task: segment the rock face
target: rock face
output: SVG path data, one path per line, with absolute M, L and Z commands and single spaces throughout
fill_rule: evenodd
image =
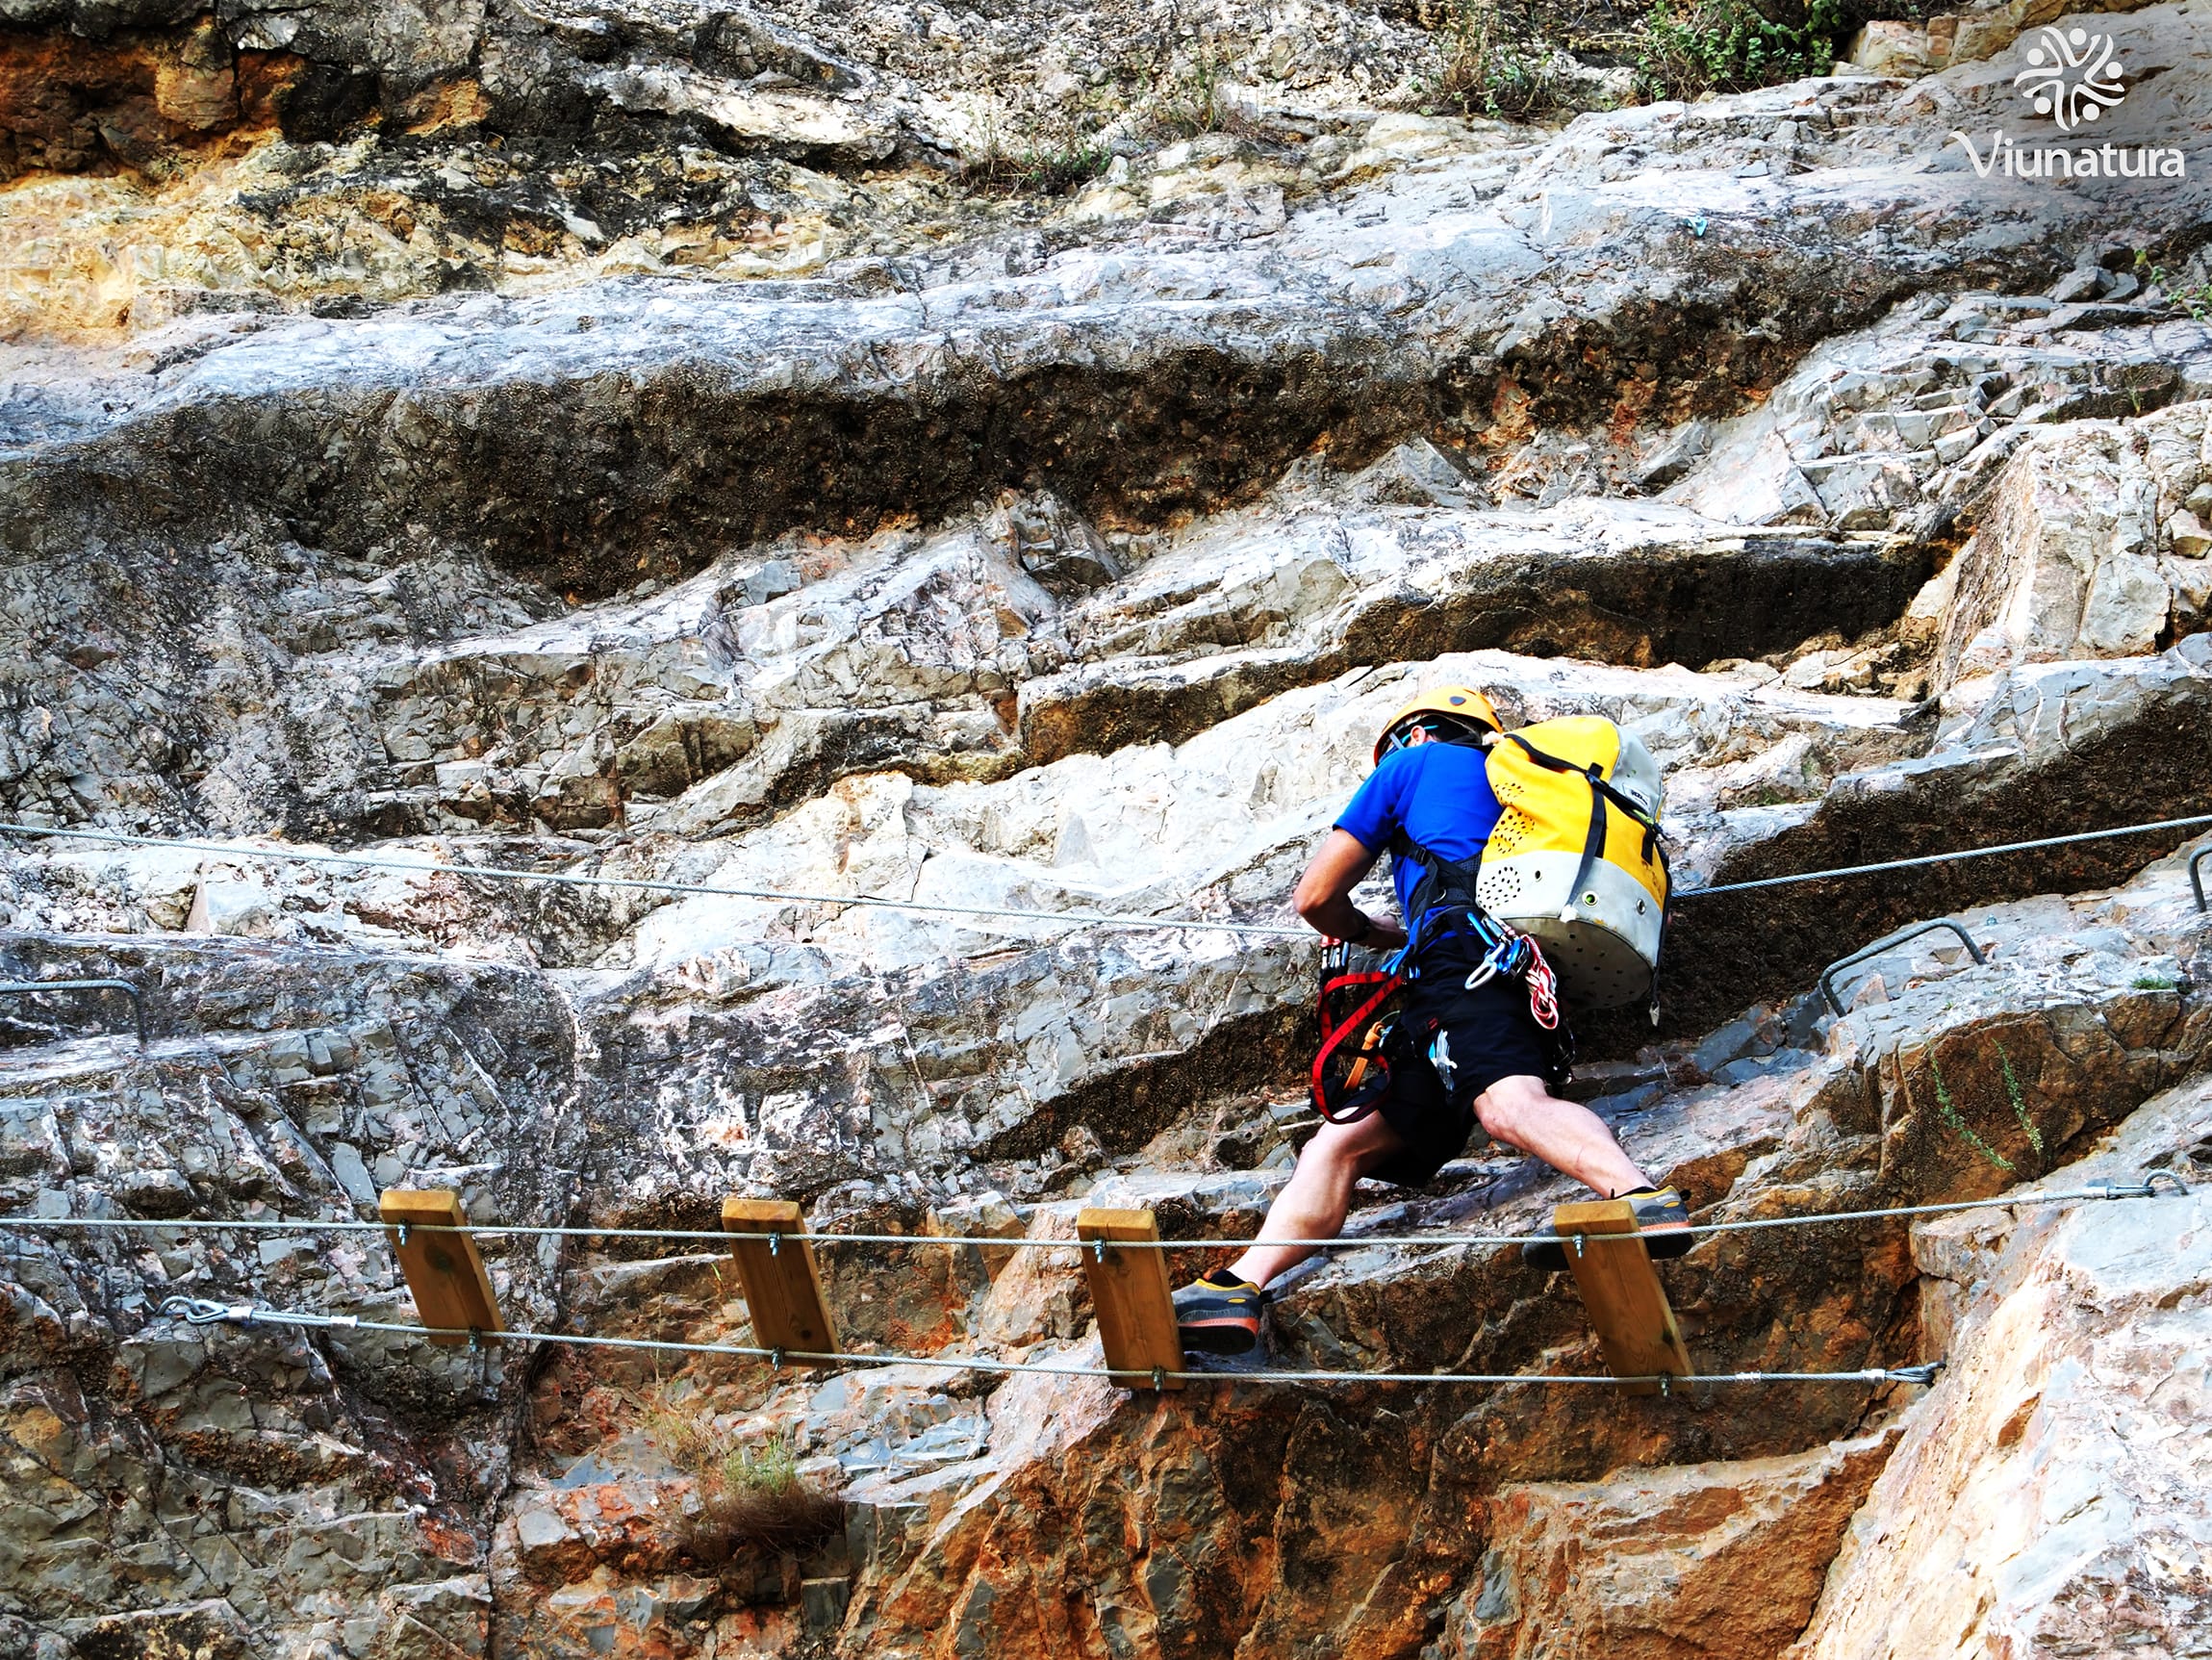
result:
M 2204 1572 L 2206 1533 L 2201 1410 L 2207 1202 L 2199 1195 L 2169 1197 L 2113 1218 L 2022 1211 L 1930 1225 L 1915 1242 L 1933 1315 L 1946 1333 L 1954 1372 L 1907 1430 L 1831 1570 L 1820 1606 L 1792 1656 L 1865 1655 L 1934 1647 L 2187 1653 L 2200 1644 L 2212 1593 Z M 2148 1167 L 2186 1168 L 2204 1155 L 2212 1119 L 2201 1085 L 2168 1094 L 2136 1115 L 2110 1150 L 2067 1174 L 2070 1183 Z
M 1433 114 L 1433 80 L 1467 16 L 1316 4 L 1269 11 L 316 4 L 279 9 L 0 3 L 0 251 L 8 329 L 0 443 L 0 980 L 126 979 L 150 1039 L 91 992 L 0 996 L 0 1660 L 652 1656 L 1509 1657 L 2198 1653 L 2211 1615 L 2201 1441 L 2207 1021 L 2192 826 L 1749 891 L 1757 879 L 2209 813 L 2199 758 L 2212 740 L 2212 338 L 2203 258 L 2212 16 L 2200 0 L 2072 21 L 2026 5 L 1867 26 L 1853 74 L 1523 125 Z M 1303 1144 L 1313 953 L 1285 898 L 1395 707 L 1434 682 L 1477 684 L 1516 723 L 1597 711 L 1635 730 L 1665 767 L 1677 894 L 1659 1013 L 1583 1011 L 1579 1094 L 1709 1223 L 1989 1200 L 1957 1214 L 1713 1233 L 1664 1277 L 1703 1385 L 1648 1400 L 1534 1380 L 1603 1366 L 1577 1297 L 1501 1244 L 1397 1248 L 1362 1237 L 1527 1232 L 1572 1188 L 1503 1148 L 1471 1147 L 1422 1192 L 1361 1187 L 1347 1248 L 1274 1288 L 1268 1366 L 1348 1376 L 1290 1383 L 1233 1366 L 1162 1398 L 1105 1382 L 1074 1231 L 1083 1203 L 1153 1209 L 1185 1277 L 1253 1232 Z M 2130 82 L 2098 144 L 2185 153 L 2184 171 L 2061 181 L 1978 168 L 1967 146 L 2056 142 L 2017 98 L 2015 36 L 2049 25 L 2111 36 Z M 729 1192 L 802 1201 L 826 1289 L 852 1370 L 649 1346 L 754 1342 L 739 1283 L 709 1234 Z M 376 1201 L 391 1187 L 454 1189 L 479 1236 L 510 1341 L 448 1349 L 421 1340 Z M 1729 1382 L 1734 1371 L 1848 1373 L 1945 1358 L 1937 1382 Z M 178 1298 L 264 1306 L 308 1322 L 194 1321 Z M 2040 1203 L 2158 1173 L 2160 1197 Z

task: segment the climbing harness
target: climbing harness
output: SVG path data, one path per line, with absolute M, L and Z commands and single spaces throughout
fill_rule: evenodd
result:
M 1421 978 L 1420 953 L 1448 939 L 1464 936 L 1482 948 L 1483 955 L 1462 981 L 1469 992 L 1501 978 L 1521 980 L 1526 987 L 1532 1017 L 1549 1041 L 1553 1075 L 1563 1081 L 1572 1062 L 1572 1035 L 1561 1017 L 1557 979 L 1538 941 L 1487 917 L 1468 903 L 1419 906 L 1430 880 L 1426 874 L 1415 889 L 1417 914 L 1406 946 L 1375 969 L 1353 970 L 1348 942 L 1327 939 L 1321 958 L 1317 1013 L 1320 1034 L 1309 1075 L 1309 1099 L 1316 1112 L 1328 1122 L 1347 1125 L 1370 1115 L 1389 1094 L 1393 1063 L 1401 1060 L 1406 1037 L 1398 1012 L 1386 1007 L 1401 990 Z M 1444 1034 L 1438 1029 L 1431 1041 L 1431 1060 L 1450 1086 L 1449 1061 L 1437 1054 Z
M 1352 1124 L 1371 1114 L 1388 1095 L 1392 1063 L 1390 1043 L 1395 1034 L 1395 1015 L 1384 1013 L 1384 1007 L 1406 982 L 1402 972 L 1350 969 L 1350 945 L 1333 938 L 1324 943 L 1317 1009 L 1321 1035 L 1309 1072 L 1309 1099 L 1316 1112 L 1331 1124 Z

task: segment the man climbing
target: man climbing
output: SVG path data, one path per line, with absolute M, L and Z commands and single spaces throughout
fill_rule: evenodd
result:
M 1317 1249 L 1274 1241 L 1336 1237 L 1344 1225 L 1355 1181 L 1364 1176 L 1407 1187 L 1422 1187 L 1463 1149 L 1474 1127 L 1580 1181 L 1603 1196 L 1631 1198 L 1653 1257 L 1677 1257 L 1689 1248 L 1688 1218 L 1676 1190 L 1655 1188 L 1596 1114 L 1549 1091 L 1555 1051 L 1531 1010 L 1529 985 L 1520 977 L 1476 974 L 1488 944 L 1452 922 L 1467 915 L 1477 863 L 1503 809 L 1486 772 L 1486 750 L 1503 730 L 1488 700 L 1465 686 L 1426 691 L 1394 716 L 1376 744 L 1376 766 L 1333 828 L 1299 881 L 1293 901 L 1301 916 L 1324 935 L 1387 956 L 1407 946 L 1409 927 L 1416 935 L 1386 1092 L 1372 1112 L 1348 1123 L 1326 1122 L 1307 1143 L 1251 1249 L 1175 1294 L 1183 1347 L 1226 1356 L 1247 1352 L 1259 1342 L 1263 1288 Z M 1348 897 L 1386 849 L 1393 851 L 1393 883 L 1403 925 L 1369 918 Z M 1564 1249 L 1547 1230 L 1523 1249 L 1538 1267 L 1565 1267 Z

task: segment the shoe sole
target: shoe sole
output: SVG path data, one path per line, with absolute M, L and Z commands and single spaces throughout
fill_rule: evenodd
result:
M 1220 1321 L 1178 1326 L 1179 1336 L 1183 1349 L 1217 1356 L 1232 1357 L 1249 1353 L 1259 1345 L 1258 1322 Z

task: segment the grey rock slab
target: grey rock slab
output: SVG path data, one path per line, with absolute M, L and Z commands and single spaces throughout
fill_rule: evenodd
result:
M 1711 123 L 1674 105 L 1584 118 L 1533 159 L 1492 209 L 1451 208 L 1444 175 L 1400 180 L 1370 228 L 1348 201 L 1295 215 L 1277 235 L 1229 248 L 1070 250 L 1026 275 L 868 297 L 826 280 L 751 288 L 624 282 L 537 299 L 492 297 L 419 304 L 358 319 L 282 319 L 153 375 L 86 352 L 5 406 L 7 536 L 16 547 L 50 547 L 93 525 L 73 475 L 128 475 L 142 492 L 126 515 L 178 529 L 281 502 L 308 540 L 362 551 L 412 525 L 531 565 L 548 508 L 575 524 L 577 575 L 603 563 L 618 521 L 624 549 L 771 535 L 790 524 L 893 511 L 939 514 L 1044 462 L 1036 482 L 1154 522 L 1248 489 L 1325 432 L 1381 449 L 1442 417 L 1479 434 L 1499 388 L 1543 378 L 1545 423 L 1585 423 L 1613 406 L 1622 371 L 1594 365 L 1578 344 L 1595 327 L 1656 365 L 1664 400 L 1741 401 L 1742 387 L 1821 335 L 1869 319 L 1866 294 L 1993 275 L 2023 258 L 2054 265 L 2102 226 L 2099 209 L 2069 192 L 1975 189 L 1951 172 L 1836 167 L 1777 180 L 1722 180 L 1685 166 Z M 1587 181 L 1578 141 L 1593 125 L 1676 147 L 1668 166 L 1600 187 Z M 1758 120 L 1799 106 L 1869 115 L 1882 89 L 1831 82 L 1749 95 L 1738 114 Z M 2191 187 L 2148 196 L 2135 214 L 2142 236 L 2187 208 Z M 1942 145 L 1940 121 L 1904 113 L 1890 137 Z M 1883 228 L 1894 215 L 1920 221 L 1926 240 L 1900 245 Z M 1765 295 L 1746 290 L 1736 262 L 1757 255 Z M 1387 249 L 1397 262 L 1381 283 L 1364 261 Z M 1233 395 L 1239 377 L 1268 396 Z

